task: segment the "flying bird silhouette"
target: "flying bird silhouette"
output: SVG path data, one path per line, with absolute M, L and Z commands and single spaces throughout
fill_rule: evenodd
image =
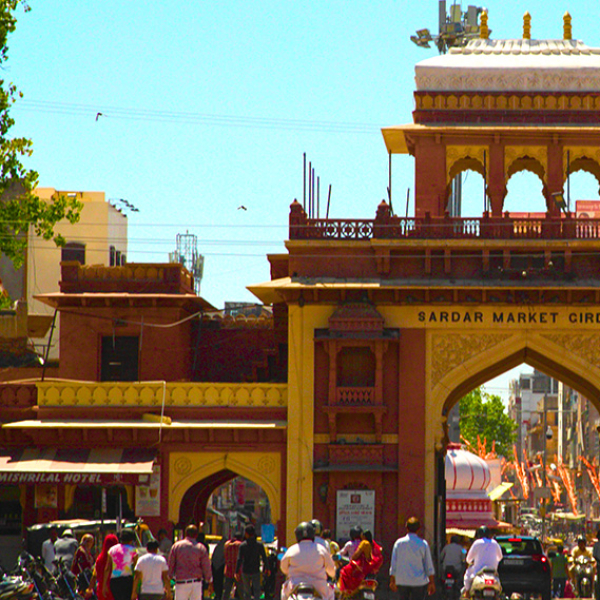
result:
M 99 112 L 97 112 L 97 114 L 95 118 L 96 123 L 101 115 L 102 117 L 103 115 L 103 113 Z
M 248 209 L 244 206 L 242 205 L 240 206 L 239 206 L 237 210 L 242 210 L 246 211 Z

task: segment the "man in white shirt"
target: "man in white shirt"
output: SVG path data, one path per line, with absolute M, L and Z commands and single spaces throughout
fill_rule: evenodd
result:
M 151 540 L 146 545 L 147 553 L 138 560 L 135 567 L 135 572 L 131 600 L 136 600 L 138 597 L 138 589 L 140 600 L 160 600 L 165 596 L 167 600 L 171 600 L 171 589 L 170 580 L 168 574 L 168 565 L 166 560 L 163 555 L 158 554 L 159 542 L 155 540 Z
M 50 531 L 49 529 L 50 538 L 44 541 L 42 545 L 41 551 L 41 555 L 43 560 L 46 567 L 51 573 L 55 573 L 55 566 L 53 562 L 55 559 L 55 551 L 54 544 L 58 537 L 58 531 L 55 526 L 51 526 Z
M 334 590 L 327 582 L 327 576 L 334 578 L 336 569 L 330 553 L 327 549 L 314 542 L 315 532 L 313 525 L 307 521 L 299 524 L 295 531 L 297 542 L 288 549 L 281 560 L 280 566 L 281 570 L 287 577 L 286 581 L 282 587 L 281 600 L 287 600 L 295 587 L 300 583 L 311 585 L 323 600 L 334 600 Z
M 472 581 L 476 574 L 484 568 L 489 568 L 497 570 L 499 562 L 503 559 L 502 549 L 496 540 L 492 538 L 487 527 L 483 526 L 478 529 L 477 535 L 479 538 L 472 545 L 467 555 L 467 564 L 469 565 L 465 574 L 464 583 L 465 592 L 469 593 Z
M 433 595 L 435 591 L 435 572 L 428 543 L 417 535 L 420 525 L 419 519 L 411 516 L 406 523 L 407 535 L 397 540 L 393 547 L 390 565 L 390 590 L 399 594 L 399 600 L 424 600 L 427 595 Z

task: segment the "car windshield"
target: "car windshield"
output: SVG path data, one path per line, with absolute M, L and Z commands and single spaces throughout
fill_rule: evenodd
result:
M 531 555 L 542 554 L 542 550 L 540 542 L 535 539 L 509 538 L 507 539 L 497 539 L 502 549 L 502 551 L 505 556 L 516 555 Z

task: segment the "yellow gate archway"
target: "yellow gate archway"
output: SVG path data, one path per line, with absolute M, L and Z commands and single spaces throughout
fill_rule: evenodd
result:
M 431 327 L 427 333 L 426 446 L 426 471 L 435 474 L 436 451 L 442 450 L 445 439 L 446 416 L 451 408 L 462 396 L 483 383 L 520 364 L 526 363 L 565 383 L 585 396 L 600 410 L 600 334 L 595 326 L 566 307 L 555 307 L 552 322 L 540 326 L 539 322 L 511 328 L 503 324 L 496 327 L 464 326 L 459 329 L 450 327 Z M 432 519 L 434 510 L 435 477 L 426 477 L 426 514 Z M 523 312 L 512 309 L 511 314 L 547 311 L 547 307 L 528 306 Z M 453 307 L 466 314 L 473 308 Z
M 183 497 L 187 490 L 195 484 L 220 471 L 229 470 L 249 479 L 262 487 L 266 494 L 270 503 L 273 522 L 281 520 L 282 501 L 281 496 L 281 454 L 276 452 L 171 452 L 169 458 L 169 519 L 173 522 L 177 522 L 179 518 L 179 510 Z

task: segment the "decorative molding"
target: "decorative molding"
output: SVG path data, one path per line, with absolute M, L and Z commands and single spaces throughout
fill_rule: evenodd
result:
M 576 334 L 572 332 L 570 333 L 557 333 L 541 334 L 542 337 L 565 349 L 569 353 L 574 355 L 588 362 L 590 366 L 596 368 L 600 354 L 600 334 Z
M 431 379 L 432 389 L 447 374 L 472 358 L 509 339 L 513 334 L 445 334 L 441 333 L 432 335 L 431 346 Z
M 505 169 L 505 174 L 508 173 L 510 166 L 517 160 L 526 156 L 536 160 L 542 165 L 545 174 L 548 174 L 548 169 L 547 146 L 506 146 L 504 155 Z
M 590 112 L 600 110 L 600 94 L 593 92 L 586 93 L 578 92 L 555 93 L 511 90 L 506 92 L 492 91 L 453 91 L 441 90 L 419 91 L 414 93 L 416 109 L 420 111 L 448 111 L 452 110 L 483 111 L 585 111 Z
M 379 444 L 375 445 L 371 444 L 345 444 L 341 445 L 329 445 L 329 460 L 330 464 L 354 464 L 377 465 L 383 464 L 383 446 Z
M 459 145 L 448 145 L 446 148 L 446 179 L 449 184 L 451 180 L 450 173 L 453 167 L 460 159 L 470 158 L 478 161 L 483 166 L 485 162 L 484 155 L 487 151 L 488 162 L 490 154 L 489 146 L 483 145 L 482 146 L 468 145 L 463 146 Z M 487 170 L 487 178 L 489 181 L 489 167 Z
M 260 407 L 278 408 L 287 406 L 287 384 L 183 383 L 167 383 L 166 388 L 161 382 L 111 383 L 49 381 L 36 383 L 39 406 L 161 406 L 165 395 L 165 406 L 239 407 Z

